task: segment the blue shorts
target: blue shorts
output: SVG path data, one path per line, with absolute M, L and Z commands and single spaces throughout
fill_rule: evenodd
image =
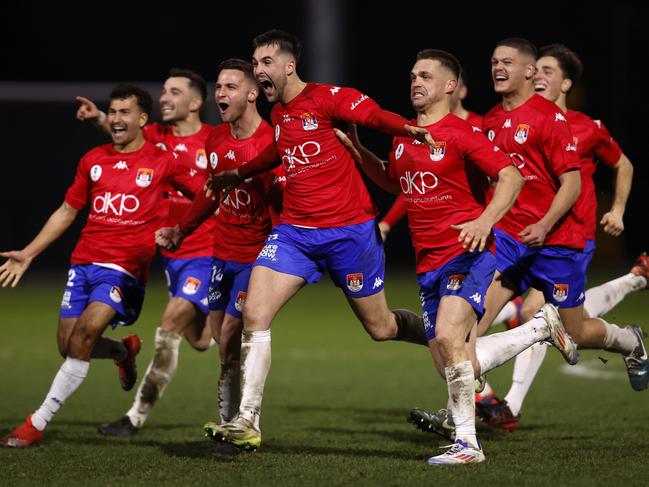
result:
M 118 313 L 110 324 L 113 328 L 133 324 L 137 319 L 141 310 L 145 292 L 145 285 L 138 280 L 122 272 L 92 264 L 72 265 L 68 272 L 68 278 L 60 308 L 60 318 L 78 318 L 91 302 L 102 302 L 112 307 Z
M 587 269 L 594 255 L 595 249 L 596 248 L 594 240 L 585 240 L 586 245 L 579 257 L 579 264 L 582 271 L 586 276 Z
M 384 287 L 385 258 L 382 239 L 375 221 L 371 220 L 360 224 L 330 228 L 303 228 L 287 224 L 280 224 L 273 229 L 267 239 L 265 247 L 260 252 L 254 265 L 268 267 L 276 271 L 302 277 L 308 283 L 318 282 L 326 269 L 336 285 L 349 297 L 363 297 L 379 293 Z
M 438 309 L 441 298 L 448 295 L 461 297 L 472 306 L 479 321 L 484 313 L 484 302 L 487 290 L 492 281 L 496 266 L 496 258 L 490 251 L 482 251 L 484 252 L 464 253 L 452 259 L 436 270 L 421 273 L 417 275 L 420 288 L 420 296 L 422 304 L 422 314 L 427 340 L 435 339 L 435 328 Z
M 561 246 L 549 246 L 538 248 L 531 248 L 501 230 L 495 229 L 497 256 L 497 268 L 517 289 L 522 295 L 530 286 L 544 293 L 545 301 L 560 307 L 571 308 L 582 305 L 585 299 L 585 285 L 584 258 L 582 250 L 568 248 Z
M 208 314 L 209 310 L 208 305 L 208 295 L 212 264 L 212 257 L 178 258 L 167 258 L 163 258 L 164 264 L 164 270 L 167 280 L 168 293 L 170 297 L 180 297 L 194 304 L 202 314 Z
M 226 310 L 227 313 L 237 318 L 241 319 L 243 306 L 247 295 L 248 285 L 253 264 L 230 261 L 214 258 L 212 261 L 212 267 L 209 290 L 209 311 L 215 311 Z

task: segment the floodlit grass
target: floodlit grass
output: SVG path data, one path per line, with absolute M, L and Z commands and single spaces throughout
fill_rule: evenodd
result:
M 446 402 L 446 387 L 435 374 L 426 348 L 402 343 L 374 343 L 360 327 L 339 291 L 328 281 L 304 289 L 282 312 L 273 324 L 273 360 L 262 411 L 263 444 L 259 451 L 231 457 L 219 457 L 201 432 L 204 421 L 216 418 L 216 392 L 219 369 L 218 351 L 196 352 L 183 343 L 178 373 L 142 431 L 132 439 L 104 438 L 95 431 L 98 423 L 118 419 L 129 408 L 134 394 L 121 391 L 115 366 L 109 361 L 93 361 L 87 380 L 54 418 L 40 447 L 24 450 L 0 449 L 0 484 L 5 485 L 261 485 L 445 485 L 450 481 L 488 485 L 637 485 L 645 483 L 649 453 L 649 394 L 631 391 L 621 358 L 602 352 L 581 352 L 581 359 L 588 367 L 609 372 L 606 379 L 595 380 L 563 374 L 561 356 L 551 349 L 523 408 L 522 427 L 513 435 L 478 427 L 488 461 L 469 467 L 429 467 L 424 461 L 446 442 L 433 435 L 416 431 L 405 419 L 411 406 L 441 408 Z M 6 433 L 40 405 L 61 362 L 55 343 L 57 312 L 65 276 L 57 280 L 26 279 L 17 290 L 0 290 L 0 320 L 2 328 L 0 347 L 0 433 Z M 151 284 L 140 321 L 130 330 L 140 334 L 144 343 L 138 362 L 142 373 L 152 355 L 153 333 L 167 297 L 161 284 Z M 415 276 L 388 278 L 387 289 L 390 305 L 420 311 Z M 608 318 L 621 324 L 646 321 L 647 293 L 636 293 L 610 314 Z M 488 381 L 504 396 L 510 380 L 510 363 L 491 373 Z M 120 328 L 107 336 L 120 337 L 128 332 Z M 598 356 L 611 359 L 605 366 Z

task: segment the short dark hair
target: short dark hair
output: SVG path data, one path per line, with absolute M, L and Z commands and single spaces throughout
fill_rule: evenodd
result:
M 179 68 L 172 68 L 169 73 L 167 77 L 183 77 L 189 79 L 189 86 L 197 91 L 200 95 L 202 101 L 205 101 L 207 97 L 207 85 L 205 79 L 199 74 L 189 69 Z
M 134 96 L 140 109 L 150 117 L 153 105 L 153 101 L 151 95 L 145 90 L 137 86 L 130 84 L 119 84 L 112 89 L 109 98 L 111 101 L 116 99 L 121 100 L 127 99 L 132 96 Z
M 526 39 L 518 37 L 513 37 L 504 39 L 497 43 L 496 47 L 504 46 L 513 48 L 521 53 L 532 57 L 536 61 L 538 58 L 538 54 L 536 46 L 530 41 Z
M 252 64 L 248 62 L 241 59 L 235 58 L 231 58 L 221 62 L 218 68 L 217 77 L 219 73 L 223 70 L 227 69 L 238 70 L 244 73 L 245 77 L 252 81 L 253 83 L 257 83 L 254 72 Z
M 566 46 L 559 44 L 553 44 L 544 46 L 539 49 L 539 57 L 549 56 L 555 58 L 558 62 L 559 66 L 563 73 L 565 78 L 570 79 L 574 86 L 579 80 L 583 71 L 583 65 L 577 54 Z
M 284 31 L 276 29 L 273 29 L 257 36 L 253 40 L 253 46 L 255 49 L 262 46 L 271 45 L 277 45 L 280 50 L 293 56 L 296 61 L 299 61 L 302 48 L 300 40 L 294 35 Z
M 435 49 L 425 49 L 418 52 L 416 59 L 416 61 L 427 59 L 435 60 L 439 61 L 442 66 L 450 70 L 459 81 L 462 70 L 459 60 L 452 54 L 446 51 Z

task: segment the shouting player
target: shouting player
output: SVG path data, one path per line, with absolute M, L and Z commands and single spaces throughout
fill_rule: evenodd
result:
M 9 447 L 28 447 L 39 442 L 47 425 L 66 400 L 75 392 L 87 375 L 91 358 L 112 358 L 127 365 L 122 386 L 132 387 L 136 380 L 134 358 L 140 343 L 134 347 L 100 336 L 108 326 L 131 325 L 137 318 L 141 308 L 149 266 L 155 252 L 154 230 L 165 220 L 160 210 L 165 190 L 170 185 L 190 195 L 201 189 L 202 181 L 190 174 L 184 166 L 177 164 L 172 154 L 161 150 L 145 140 L 142 131 L 148 120 L 152 102 L 149 93 L 130 85 L 119 85 L 112 91 L 107 119 L 113 143 L 90 150 L 80 161 L 74 181 L 66 194 L 64 202 L 53 214 L 34 240 L 22 250 L 0 254 L 8 259 L 0 268 L 0 282 L 15 286 L 36 256 L 64 233 L 84 206 L 90 205 L 88 219 L 73 253 L 66 287 L 61 304 L 58 332 L 58 348 L 65 360 L 55 377 L 43 404 L 16 429 L 2 439 L 2 445 Z

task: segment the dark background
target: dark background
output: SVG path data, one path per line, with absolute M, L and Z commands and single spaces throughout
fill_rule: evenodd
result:
M 114 3 L 93 3 L 94 14 L 60 4 L 42 6 L 25 2 L 4 8 L 0 47 L 0 139 L 2 146 L 2 172 L 0 249 L 23 248 L 61 202 L 80 158 L 89 148 L 106 141 L 96 130 L 75 120 L 74 94 L 92 95 L 103 109 L 111 84 L 122 81 L 146 82 L 155 98 L 171 66 L 194 68 L 213 84 L 218 63 L 228 57 L 250 58 L 252 37 L 275 26 L 293 32 L 301 38 L 305 47 L 299 71 L 303 79 L 352 86 L 364 91 L 388 109 L 411 117 L 408 73 L 418 50 L 431 47 L 449 50 L 459 57 L 467 71 L 470 91 L 464 106 L 482 114 L 499 102 L 492 90 L 489 61 L 495 43 L 505 37 L 524 36 L 538 45 L 561 42 L 577 52 L 586 66 L 583 78 L 569 99 L 569 106 L 603 120 L 636 168 L 634 186 L 625 216 L 626 232 L 619 240 L 599 235 L 595 265 L 627 265 L 647 244 L 644 213 L 647 207 L 647 181 L 646 95 L 640 71 L 645 62 L 647 47 L 647 17 L 642 8 L 617 2 L 600 9 L 589 4 L 527 3 L 489 2 L 489 8 L 460 3 L 441 8 L 438 2 L 380 2 L 307 0 L 267 2 L 211 2 L 208 6 L 189 2 L 132 6 Z M 34 264 L 40 270 L 66 269 L 81 221 Z M 390 264 L 412 267 L 412 252 L 408 246 L 406 225 L 401 222 L 386 245 Z M 596 175 L 601 210 L 610 205 L 611 171 L 601 167 Z M 389 146 L 389 137 L 364 131 L 368 145 L 383 155 Z M 371 187 L 382 210 L 388 207 L 392 198 Z M 217 123 L 213 107 L 205 113 L 206 122 Z M 264 99 L 259 105 L 265 115 L 270 108 Z

